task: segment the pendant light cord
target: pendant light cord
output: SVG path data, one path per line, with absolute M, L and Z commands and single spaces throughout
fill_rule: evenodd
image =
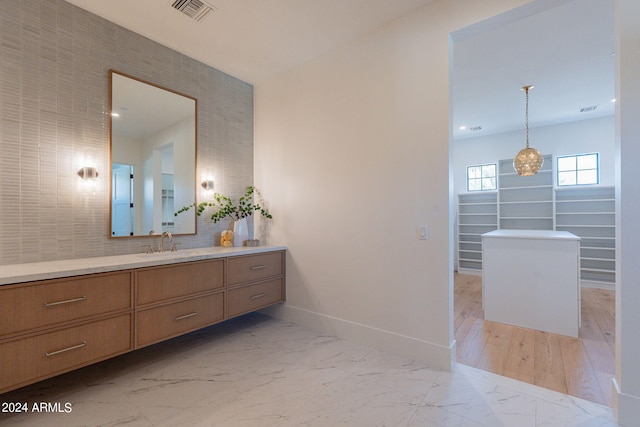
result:
M 526 148 L 529 148 L 529 105 L 528 107 L 529 101 L 529 92 L 530 86 L 524 86 L 526 101 L 525 117 L 526 137 Z

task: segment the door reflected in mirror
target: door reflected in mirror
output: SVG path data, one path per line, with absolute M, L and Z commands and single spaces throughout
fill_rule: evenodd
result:
M 195 178 L 196 164 L 197 102 L 195 98 L 110 70 L 111 96 L 111 173 L 110 237 L 148 236 L 168 231 L 174 234 L 196 234 L 195 212 L 174 217 L 175 206 L 185 206 L 194 202 L 196 193 Z

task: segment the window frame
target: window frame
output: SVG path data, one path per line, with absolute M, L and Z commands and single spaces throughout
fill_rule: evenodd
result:
M 594 152 L 590 153 L 586 153 L 557 156 L 556 159 L 556 183 L 557 187 L 571 187 L 587 185 L 598 185 L 600 182 L 600 158 L 598 152 Z M 595 156 L 595 168 L 579 168 L 579 157 Z M 581 183 L 579 181 L 579 173 L 586 171 L 595 171 L 595 182 Z M 560 163 L 561 159 L 566 159 L 569 158 L 575 158 L 575 169 L 560 169 Z M 569 172 L 574 172 L 574 183 L 561 184 L 560 174 Z
M 485 164 L 468 165 L 466 168 L 466 184 L 467 192 L 495 191 L 497 191 L 498 187 L 498 181 L 497 163 L 483 163 Z M 494 188 L 483 188 L 484 178 L 494 178 Z M 477 168 L 480 167 L 480 177 L 476 178 L 470 178 L 469 172 L 470 168 Z M 483 166 L 493 166 L 493 176 L 483 176 Z M 470 189 L 470 180 L 476 180 L 480 182 L 480 189 L 476 189 L 474 190 Z

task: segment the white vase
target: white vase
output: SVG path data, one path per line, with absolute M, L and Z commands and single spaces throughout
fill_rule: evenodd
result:
M 248 240 L 248 226 L 246 218 L 242 218 L 242 219 L 235 221 L 234 226 L 233 243 L 234 247 L 239 247 L 243 246 L 245 241 Z

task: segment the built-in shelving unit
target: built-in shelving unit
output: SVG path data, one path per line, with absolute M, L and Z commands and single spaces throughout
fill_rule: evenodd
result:
M 498 190 L 490 192 L 474 192 L 458 194 L 458 272 L 465 274 L 482 274 L 482 234 L 498 229 L 546 230 L 568 231 L 580 237 L 580 269 L 582 286 L 587 286 L 613 289 L 615 284 L 615 189 L 611 186 L 584 186 L 554 189 L 553 159 L 551 155 L 545 155 L 543 167 L 536 175 L 529 177 L 519 176 L 514 169 L 512 158 L 498 161 Z
M 514 168 L 512 159 L 499 160 L 498 192 L 499 206 L 499 229 L 519 229 L 554 230 L 553 199 L 553 184 L 554 180 L 552 155 L 545 155 L 542 167 L 535 176 L 526 177 L 518 175 Z
M 580 254 L 581 274 L 582 286 L 604 287 L 613 289 L 615 282 L 615 192 L 614 187 L 594 186 L 585 187 L 563 188 L 556 190 L 556 229 L 571 232 L 581 238 Z
M 173 232 L 174 224 L 174 214 L 175 210 L 174 205 L 174 190 L 170 189 L 166 189 L 162 188 L 162 230 L 165 231 Z
M 498 229 L 497 192 L 482 192 L 480 193 L 466 193 L 458 195 L 458 272 L 466 274 L 480 274 L 482 270 L 482 243 L 481 234 Z

